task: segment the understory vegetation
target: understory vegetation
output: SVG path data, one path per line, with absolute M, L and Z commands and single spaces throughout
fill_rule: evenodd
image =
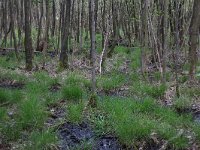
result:
M 90 107 L 88 100 L 90 96 L 91 84 L 88 71 L 82 71 L 77 66 L 73 71 L 69 70 L 59 72 L 56 65 L 53 72 L 51 68 L 56 58 L 48 62 L 49 68 L 46 65 L 46 70 L 37 70 L 30 73 L 20 69 L 24 62 L 15 62 L 15 57 L 11 55 L 0 56 L 0 69 L 1 73 L 0 78 L 0 133 L 2 142 L 18 149 L 56 149 L 59 144 L 58 127 L 66 122 L 77 124 L 85 122 L 91 126 L 95 133 L 95 137 L 110 135 L 117 138 L 119 142 L 127 148 L 139 148 L 142 143 L 153 145 L 164 145 L 169 149 L 185 149 L 190 147 L 194 143 L 199 144 L 200 138 L 200 126 L 199 121 L 195 121 L 195 117 L 191 109 L 198 102 L 200 94 L 200 90 L 199 86 L 189 87 L 185 84 L 186 80 L 183 75 L 178 78 L 185 81 L 180 84 L 180 97 L 176 99 L 173 86 L 169 79 L 174 75 L 168 71 L 168 80 L 166 85 L 160 84 L 160 74 L 154 72 L 146 74 L 147 79 L 150 75 L 153 80 L 152 82 L 147 81 L 138 71 L 140 64 L 140 48 L 128 48 L 120 46 L 116 48 L 112 59 L 108 60 L 109 68 L 107 68 L 107 72 L 97 77 L 97 104 L 95 108 Z M 171 106 L 165 105 L 165 101 L 169 100 L 165 97 L 167 93 L 173 97 Z M 42 56 L 36 56 L 38 66 L 42 62 Z M 87 149 L 92 149 L 91 145 L 87 143 L 83 143 Z M 60 119 L 53 123 L 50 122 L 52 117 Z M 125 60 L 129 60 L 128 65 L 124 64 Z

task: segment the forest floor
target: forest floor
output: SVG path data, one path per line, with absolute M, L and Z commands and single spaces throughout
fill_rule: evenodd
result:
M 147 72 L 145 76 L 142 76 L 140 70 L 140 48 L 129 48 L 118 46 L 115 50 L 113 57 L 107 60 L 105 70 L 103 74 L 99 76 L 98 65 L 96 69 L 97 77 L 97 104 L 95 108 L 89 107 L 88 101 L 91 96 L 91 85 L 90 81 L 91 75 L 89 64 L 85 56 L 74 56 L 70 58 L 70 70 L 60 71 L 58 67 L 58 58 L 49 55 L 45 59 L 45 66 L 42 65 L 44 58 L 42 54 L 36 54 L 34 61 L 34 68 L 32 72 L 27 72 L 23 69 L 25 65 L 23 60 L 18 62 L 12 52 L 0 53 L 0 150 L 15 149 L 36 150 L 49 149 L 74 150 L 72 149 L 99 150 L 117 150 L 124 149 L 145 150 L 200 149 L 200 79 L 197 74 L 197 80 L 192 84 L 187 81 L 187 74 L 178 73 L 180 97 L 176 98 L 176 83 L 172 67 L 168 64 L 167 73 L 167 85 L 161 85 L 161 76 L 154 64 L 147 64 Z M 184 65 L 182 72 L 188 71 L 188 65 Z M 21 58 L 25 57 L 21 54 Z

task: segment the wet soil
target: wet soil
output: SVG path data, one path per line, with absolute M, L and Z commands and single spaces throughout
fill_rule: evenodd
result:
M 95 137 L 95 134 L 91 127 L 86 123 L 77 124 L 73 124 L 68 122 L 68 123 L 63 124 L 59 129 L 59 136 L 61 140 L 60 147 L 61 150 L 66 150 L 82 148 L 85 146 L 83 145 L 90 145 L 90 149 L 91 148 L 94 150 L 118 150 L 122 149 L 122 147 L 119 143 L 116 137 L 109 136 Z
M 61 87 L 61 84 L 57 83 L 55 84 L 54 84 L 48 89 L 52 92 L 56 92 L 60 91 Z
M 15 89 L 22 89 L 24 87 L 24 83 L 19 82 L 14 80 L 4 79 L 0 79 L 0 88 Z
M 6 144 L 1 144 L 0 142 L 0 150 L 10 150 L 11 146 L 10 148 L 10 145 Z
M 194 107 L 190 108 L 183 108 L 185 109 L 176 108 L 177 113 L 181 115 L 182 114 L 192 114 L 192 115 L 194 122 L 199 123 L 200 123 L 200 111 L 198 107 Z

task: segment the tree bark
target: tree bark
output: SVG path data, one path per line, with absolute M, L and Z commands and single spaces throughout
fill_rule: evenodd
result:
M 196 69 L 197 59 L 198 59 L 197 56 L 197 51 L 199 40 L 199 36 L 200 20 L 200 1 L 198 0 L 194 0 L 193 13 L 191 22 L 189 30 L 190 34 L 189 45 L 190 46 L 189 49 L 189 58 L 190 68 L 189 73 L 190 79 L 194 79 L 194 77 Z
M 33 66 L 32 60 L 33 56 L 32 40 L 31 35 L 31 16 L 30 12 L 31 6 L 31 0 L 24 0 L 25 17 L 25 47 L 26 63 L 26 69 L 27 71 L 31 71 Z

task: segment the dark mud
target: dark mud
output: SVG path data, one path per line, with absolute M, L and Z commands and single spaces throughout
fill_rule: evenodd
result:
M 0 79 L 0 88 L 15 89 L 22 89 L 23 88 L 25 84 L 14 80 L 4 79 Z
M 192 114 L 192 115 L 194 122 L 199 123 L 200 125 L 200 110 L 198 106 L 194 106 L 191 108 L 183 108 L 185 109 L 176 108 L 176 110 L 179 115 L 186 114 Z
M 11 146 L 7 144 L 1 144 L 0 142 L 0 150 L 10 150 L 11 148 Z
M 92 130 L 86 123 L 83 123 L 78 125 L 70 123 L 64 123 L 59 129 L 59 136 L 61 140 L 60 147 L 61 150 L 69 150 L 73 148 L 78 148 L 81 144 L 82 143 L 87 141 L 87 143 L 93 143 L 94 132 Z
M 61 108 L 57 106 L 53 106 L 55 107 L 49 107 L 49 110 L 48 111 L 50 112 L 49 117 L 46 123 L 49 127 L 50 126 L 54 125 L 58 122 L 60 121 L 58 120 L 61 120 L 65 118 L 66 114 L 66 112 L 64 108 Z
M 96 146 L 96 150 L 121 150 L 122 148 L 122 147 L 119 143 L 118 139 L 114 137 L 110 136 L 104 136 L 97 140 Z
M 52 92 L 56 92 L 60 91 L 61 87 L 61 84 L 57 83 L 55 84 L 54 84 L 48 89 Z
M 61 140 L 60 147 L 61 150 L 81 149 L 85 149 L 100 150 L 118 150 L 122 149 L 122 148 L 117 139 L 117 138 L 111 136 L 95 137 L 95 134 L 91 127 L 86 123 L 76 124 L 68 123 L 64 123 L 59 129 L 59 136 Z

